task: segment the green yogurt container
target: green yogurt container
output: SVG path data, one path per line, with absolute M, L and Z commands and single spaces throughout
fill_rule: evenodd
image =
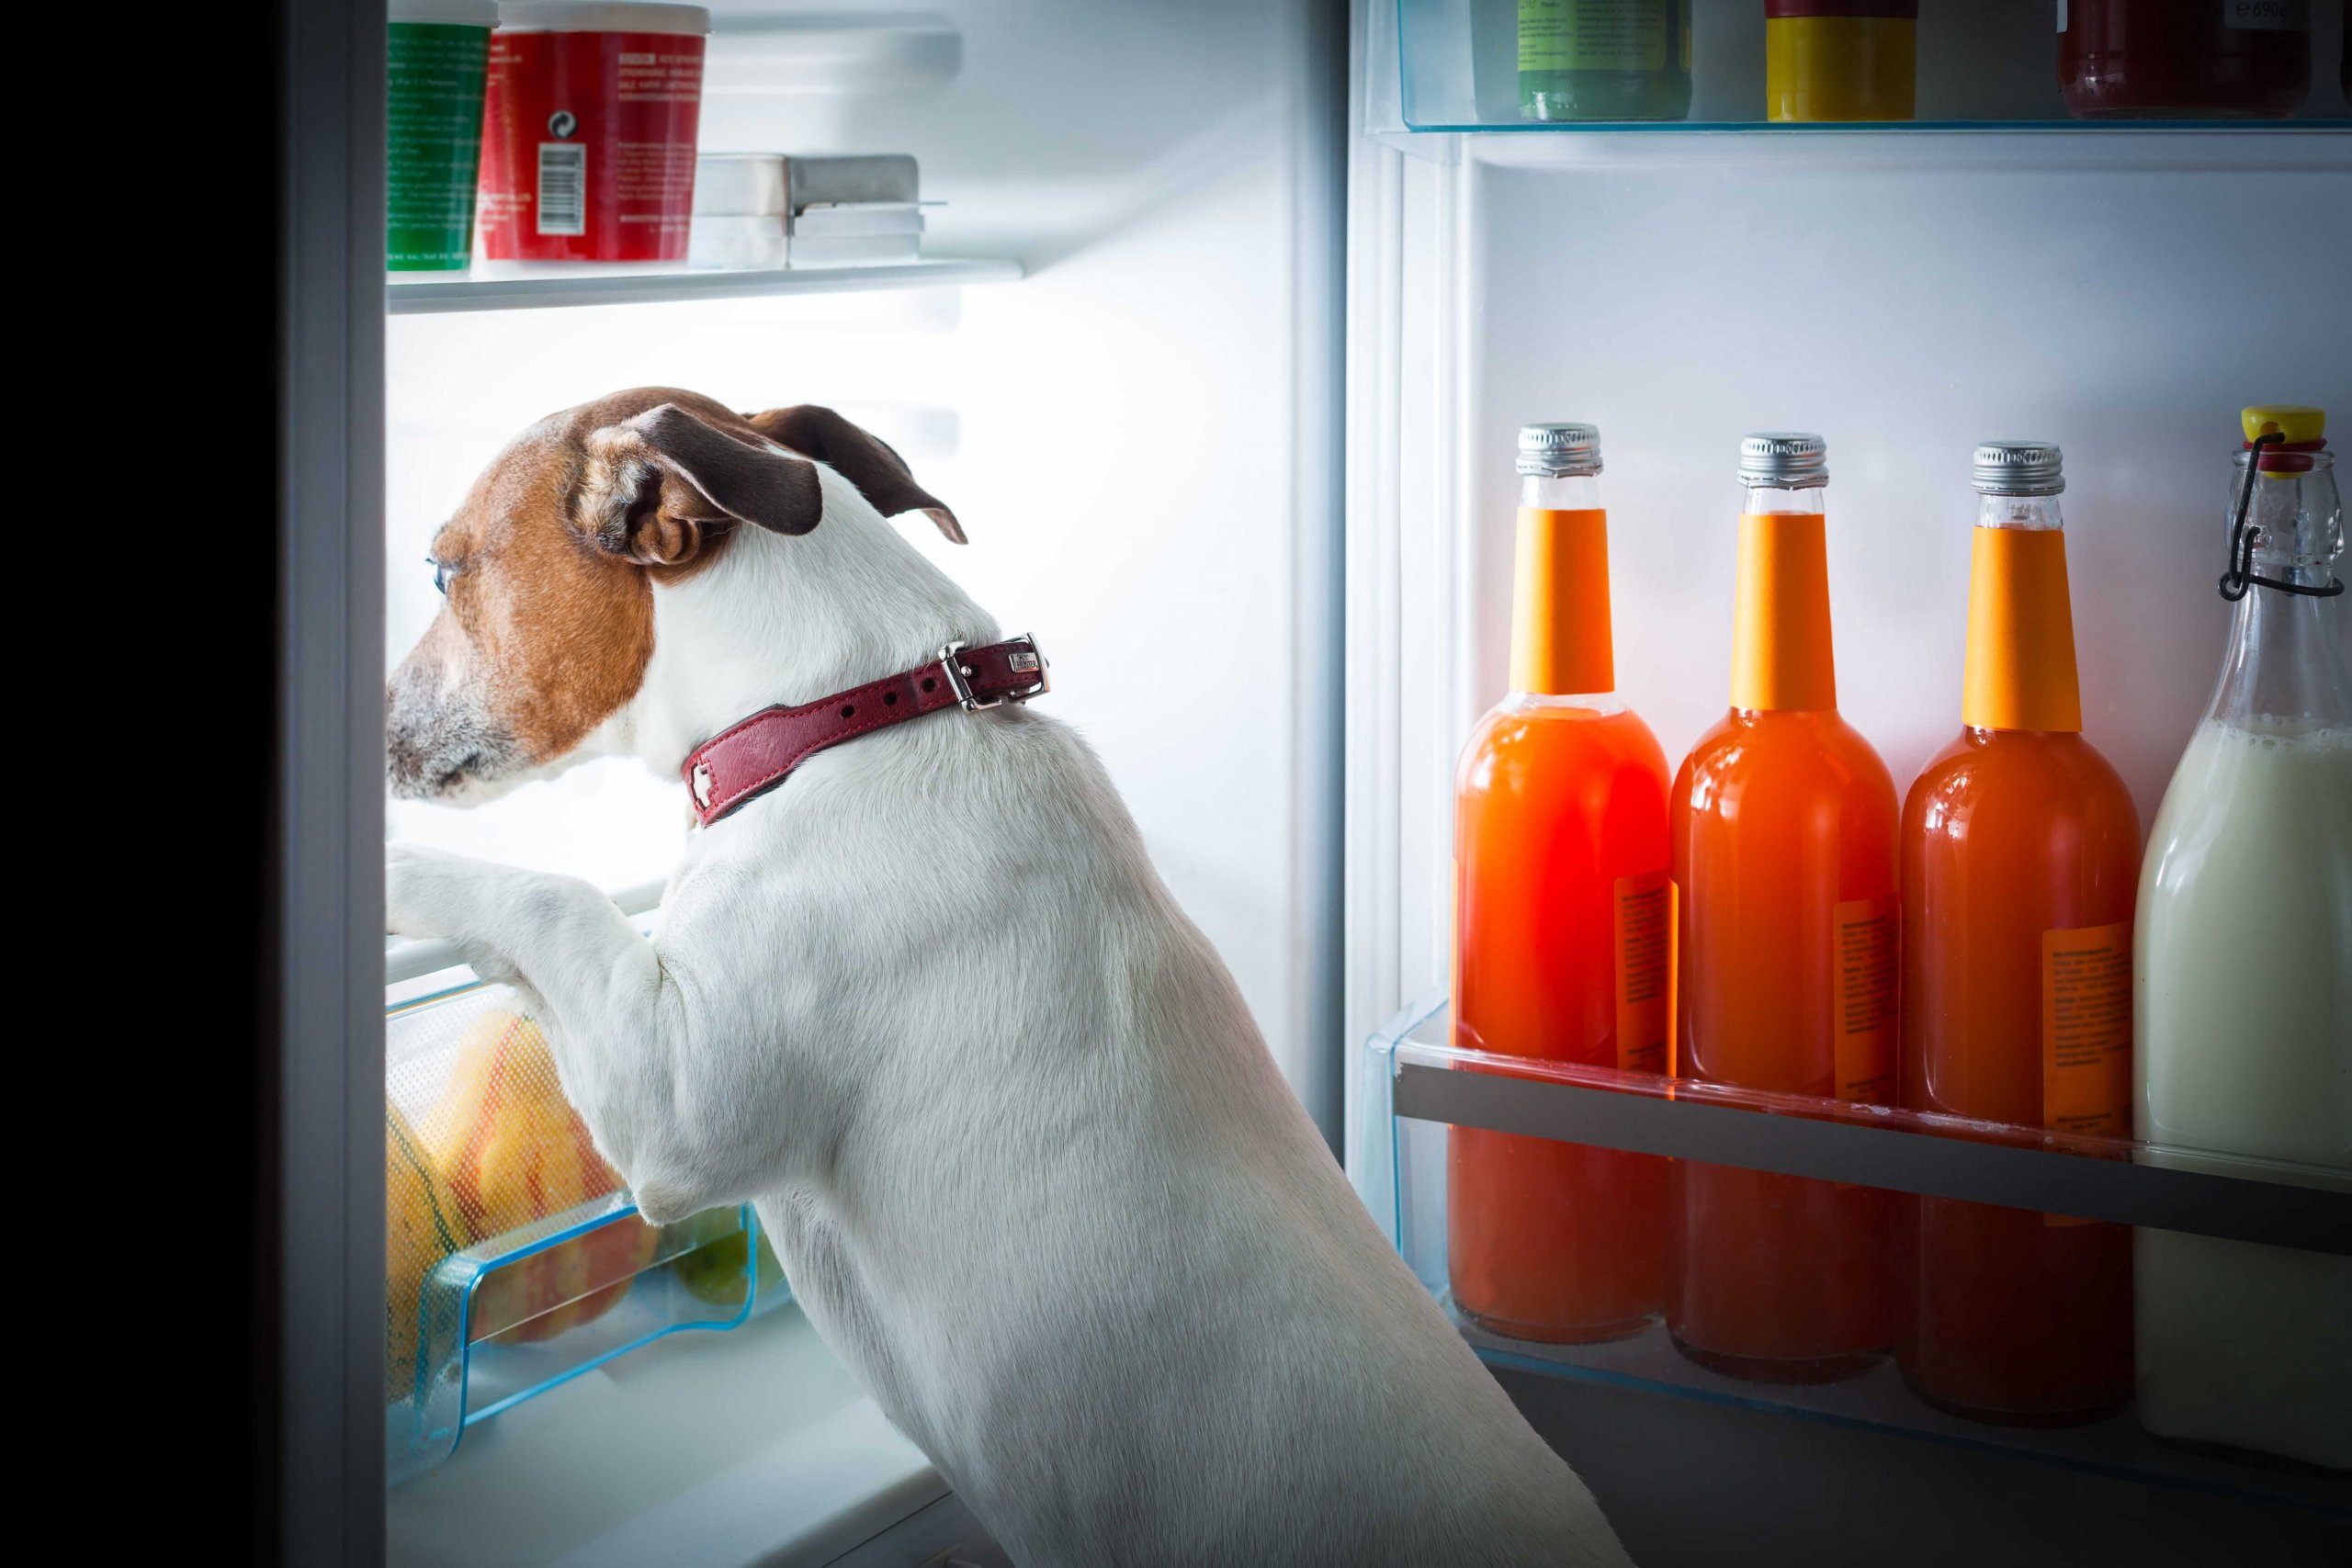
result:
M 388 109 L 387 267 L 398 271 L 463 270 L 470 260 L 490 38 L 497 18 L 495 0 L 390 0 L 388 33 Z

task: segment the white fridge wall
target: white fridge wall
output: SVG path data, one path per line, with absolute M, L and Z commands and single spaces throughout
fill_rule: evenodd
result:
M 1676 763 L 1726 703 L 1740 434 L 1764 428 L 1816 430 L 1828 437 L 1830 573 L 1841 708 L 1884 755 L 1901 789 L 1957 730 L 1969 556 L 1969 448 L 1987 435 L 2046 436 L 2065 449 L 2070 566 L 2087 734 L 2120 767 L 2148 822 L 2217 672 L 2229 609 L 2215 594 L 2237 410 L 2249 401 L 2310 401 L 2332 410 L 2339 446 L 2352 432 L 2352 309 L 2342 280 L 2352 248 L 2352 141 L 2343 134 L 1696 135 L 1564 133 L 1458 142 L 1459 163 L 1432 162 L 1360 146 L 1351 243 L 1379 244 L 1365 190 L 1394 186 L 1390 305 L 1353 345 L 1387 360 L 1400 432 L 1384 502 L 1369 485 L 1360 423 L 1351 423 L 1351 526 L 1396 534 L 1383 547 L 1405 585 L 1373 616 L 1351 605 L 1351 659 L 1387 637 L 1406 695 L 1388 739 L 1351 731 L 1351 771 L 1372 770 L 1401 804 L 1384 835 L 1351 827 L 1351 897 L 1394 865 L 1394 909 L 1351 906 L 1351 919 L 1394 932 L 1390 974 L 1351 954 L 1351 1029 L 1445 977 L 1453 757 L 1470 724 L 1504 689 L 1518 423 L 1573 418 L 1600 425 L 1611 529 L 1618 685 Z M 1351 561 L 1351 593 L 1377 570 Z
M 1340 1100 L 1328 964 L 1336 951 L 1336 184 L 1322 171 L 1341 135 L 1334 7 L 1230 0 L 1173 7 L 1137 0 L 981 0 L 937 7 L 961 35 L 961 65 L 944 85 L 877 93 L 710 94 L 704 104 L 703 148 L 912 152 L 921 161 L 932 254 L 1018 257 L 1031 275 L 1016 284 L 955 291 L 394 319 L 390 333 L 390 656 L 408 648 L 434 608 L 424 542 L 501 444 L 539 414 L 629 384 L 680 384 L 748 410 L 813 400 L 836 406 L 888 439 L 960 516 L 974 543 L 958 549 L 920 525 L 909 534 L 1013 631 L 1034 631 L 1052 657 L 1055 689 L 1042 709 L 1075 725 L 1103 756 L 1174 893 L 1227 959 L 1291 1083 L 1334 1135 Z M 595 763 L 605 777 L 535 785 L 470 815 L 401 808 L 394 829 L 491 855 L 557 861 L 615 884 L 662 873 L 683 831 L 677 786 Z M 526 828 L 568 787 L 611 810 L 557 844 Z M 786 8 L 720 5 L 714 53 L 729 49 L 729 28 Z
M 1728 674 L 1740 434 L 1759 427 L 1819 431 L 1829 439 L 1831 579 L 1841 707 L 1905 784 L 1957 731 L 1971 532 L 1970 448 L 1986 435 L 2044 435 L 2064 447 L 2070 566 L 2087 735 L 2116 762 L 2149 818 L 2217 671 L 2229 610 L 2215 592 L 2238 408 L 2252 401 L 2317 402 L 2352 431 L 2352 311 L 2342 281 L 2352 256 L 2352 142 L 2317 135 L 2301 149 L 2213 138 L 1984 138 L 1890 146 L 1879 138 L 1602 148 L 1569 167 L 1475 165 L 1469 407 L 1475 557 L 1467 604 L 1476 692 L 1502 689 L 1515 482 L 1510 465 L 1513 430 L 1523 419 L 1587 418 L 1602 427 L 1621 687 L 1677 760 L 1724 709 Z

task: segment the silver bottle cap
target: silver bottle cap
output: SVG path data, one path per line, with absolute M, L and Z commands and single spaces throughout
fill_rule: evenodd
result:
M 1517 472 L 1521 476 L 1541 477 L 1590 476 L 1602 470 L 1598 427 L 1588 423 L 1555 423 L 1521 425 L 1518 434 Z
M 1753 434 L 1742 437 L 1738 475 L 1742 483 L 1752 488 L 1804 489 L 1826 486 L 1829 479 L 1826 463 L 1826 439 L 1815 434 L 1776 432 Z
M 2027 496 L 2060 494 L 2064 491 L 2061 449 L 2053 443 L 2019 439 L 1986 440 L 1975 448 L 1973 458 L 1973 483 L 1977 494 Z

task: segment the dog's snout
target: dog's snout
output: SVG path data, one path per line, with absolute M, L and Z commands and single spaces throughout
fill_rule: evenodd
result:
M 511 770 L 514 749 L 479 700 L 460 682 L 447 682 L 412 655 L 386 682 L 386 776 L 389 788 L 397 798 L 424 800 L 446 797 L 471 784 L 488 783 Z
M 444 761 L 435 739 L 413 710 L 402 703 L 398 683 L 387 682 L 387 784 L 397 797 L 413 799 L 428 798 L 443 787 L 451 774 L 461 771 L 461 765 Z

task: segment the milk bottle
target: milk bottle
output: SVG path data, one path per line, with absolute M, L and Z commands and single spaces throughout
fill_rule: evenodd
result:
M 2136 1132 L 2153 1162 L 2196 1166 L 2189 1149 L 2258 1156 L 2322 1168 L 2303 1179 L 2352 1188 L 2352 685 L 2337 635 L 2345 600 L 2326 596 L 2342 538 L 2341 507 L 2318 409 L 2248 408 L 2233 499 L 2250 482 L 2250 552 L 2234 540 L 2223 595 L 2240 594 L 2221 680 L 2171 783 L 2149 838 L 2136 918 Z M 2264 1451 L 2333 1470 L 2352 1469 L 2352 1258 L 2141 1228 L 2135 1239 L 2136 1392 L 2142 1423 L 2159 1437 Z

